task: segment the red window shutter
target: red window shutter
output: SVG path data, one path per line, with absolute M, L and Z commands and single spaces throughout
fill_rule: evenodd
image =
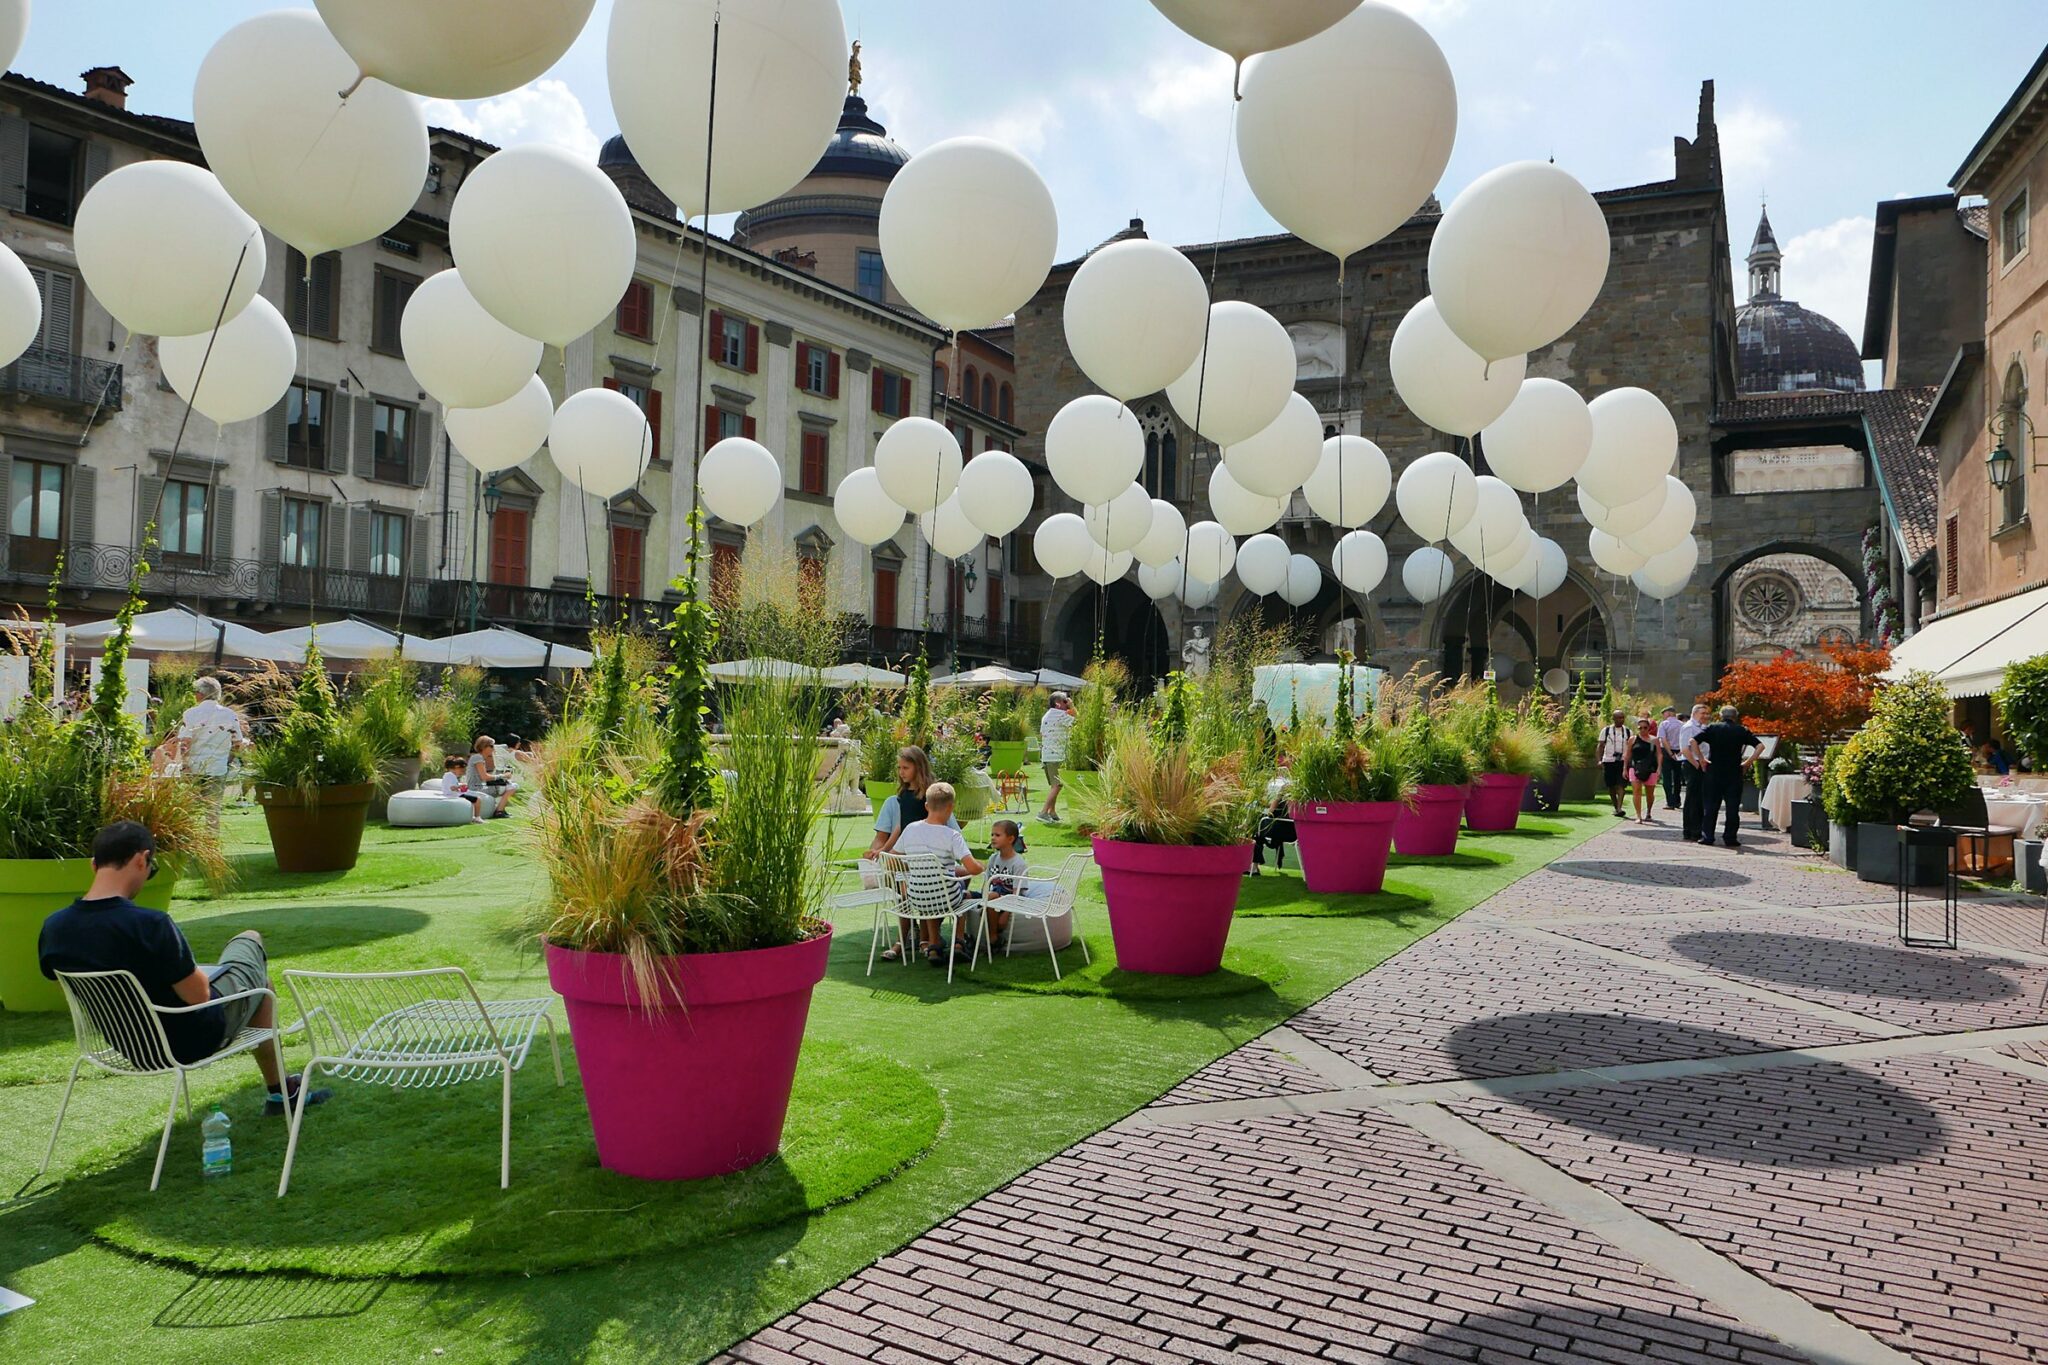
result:
M 645 413 L 650 427 L 651 437 L 650 454 L 651 458 L 657 460 L 662 458 L 661 431 L 662 396 L 659 390 L 649 387 Z
M 900 414 L 907 415 L 911 412 L 912 396 L 912 380 L 907 376 L 902 376 L 898 380 L 900 387 L 900 396 L 898 408 Z
M 758 358 L 759 328 L 750 323 L 746 328 L 745 341 L 745 372 L 754 373 L 758 371 Z
M 756 438 L 756 419 L 750 415 L 741 417 L 741 434 L 744 439 L 752 440 Z
M 827 361 L 827 376 L 826 397 L 836 400 L 840 395 L 840 374 L 841 358 L 837 352 L 828 352 Z
M 872 623 L 876 628 L 893 629 L 896 625 L 896 613 L 898 582 L 897 570 L 878 568 L 873 572 L 874 592 Z
M 808 343 L 798 342 L 795 349 L 795 386 L 799 389 L 805 389 L 808 383 L 810 347 Z
M 720 438 L 720 411 L 714 404 L 705 408 L 705 430 L 704 449 L 708 451 Z
M 871 372 L 871 410 L 878 414 L 885 413 L 887 405 L 885 393 L 887 375 L 878 367 Z
M 802 437 L 800 483 L 802 491 L 814 494 L 824 494 L 828 471 L 829 447 L 826 432 L 805 431 Z
M 1002 579 L 991 574 L 986 581 L 987 606 L 985 614 L 991 636 L 999 635 L 1003 618 L 1004 596 Z
M 722 311 L 714 310 L 710 316 L 708 347 L 708 358 L 719 359 L 723 353 L 723 328 L 724 316 Z

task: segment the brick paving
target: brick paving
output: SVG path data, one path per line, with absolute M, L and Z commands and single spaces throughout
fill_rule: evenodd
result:
M 1317 1073 L 1264 1040 L 1250 1043 L 1205 1067 L 1155 1101 L 1156 1105 L 1167 1106 L 1315 1093 L 1331 1089 L 1331 1084 Z

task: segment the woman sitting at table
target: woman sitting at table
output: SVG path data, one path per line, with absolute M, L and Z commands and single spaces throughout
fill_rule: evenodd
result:
M 936 783 L 928 755 L 922 747 L 911 745 L 899 749 L 897 760 L 898 791 L 883 801 L 878 811 L 873 838 L 864 858 L 873 859 L 884 852 L 892 852 L 906 829 L 926 819 L 928 813 L 925 792 Z M 901 944 L 883 950 L 883 959 L 889 961 L 901 960 Z M 956 832 L 959 828 L 957 820 L 949 814 L 945 823 Z
M 476 739 L 466 765 L 465 784 L 470 791 L 484 793 L 493 798 L 491 818 L 502 818 L 508 814 L 507 808 L 518 787 L 510 778 L 497 776 L 497 756 L 495 742 L 491 736 L 479 734 Z

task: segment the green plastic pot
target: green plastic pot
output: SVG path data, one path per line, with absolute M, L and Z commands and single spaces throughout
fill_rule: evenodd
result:
M 62 1011 L 66 1007 L 58 984 L 41 976 L 37 951 L 41 926 L 47 917 L 83 895 L 93 880 L 91 859 L 0 859 L 0 928 L 0 1006 L 12 1013 Z M 176 870 L 166 867 L 138 894 L 137 903 L 153 909 L 169 910 Z
M 989 772 L 999 776 L 1023 773 L 1027 763 L 1026 743 L 1022 740 L 1004 741 L 990 741 Z

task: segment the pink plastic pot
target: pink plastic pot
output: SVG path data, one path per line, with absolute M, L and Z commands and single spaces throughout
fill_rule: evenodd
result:
M 1395 851 L 1407 856 L 1446 856 L 1454 853 L 1467 798 L 1467 787 L 1463 785 L 1431 785 L 1417 785 L 1412 797 L 1412 804 L 1401 811 L 1394 824 L 1393 843 Z
M 1251 865 L 1253 844 L 1201 847 L 1146 844 L 1093 839 L 1094 858 L 1101 873 L 1119 967 L 1127 971 L 1186 976 L 1203 975 L 1219 969 L 1242 880 Z
M 1477 774 L 1465 807 L 1465 822 L 1472 831 L 1494 832 L 1513 830 L 1517 825 L 1524 791 L 1530 781 L 1526 776 L 1491 772 Z
M 1291 806 L 1304 882 L 1309 892 L 1334 894 L 1372 894 L 1382 889 L 1396 822 L 1403 809 L 1399 802 L 1349 802 L 1345 803 L 1296 803 Z
M 661 997 L 650 1009 L 631 980 L 624 956 L 545 947 L 550 983 L 565 1003 L 600 1161 L 608 1170 L 643 1179 L 678 1180 L 706 1178 L 745 1169 L 773 1156 L 779 1146 L 813 989 L 825 974 L 831 941 L 829 932 L 793 946 L 725 953 L 684 955 L 664 959 Z

